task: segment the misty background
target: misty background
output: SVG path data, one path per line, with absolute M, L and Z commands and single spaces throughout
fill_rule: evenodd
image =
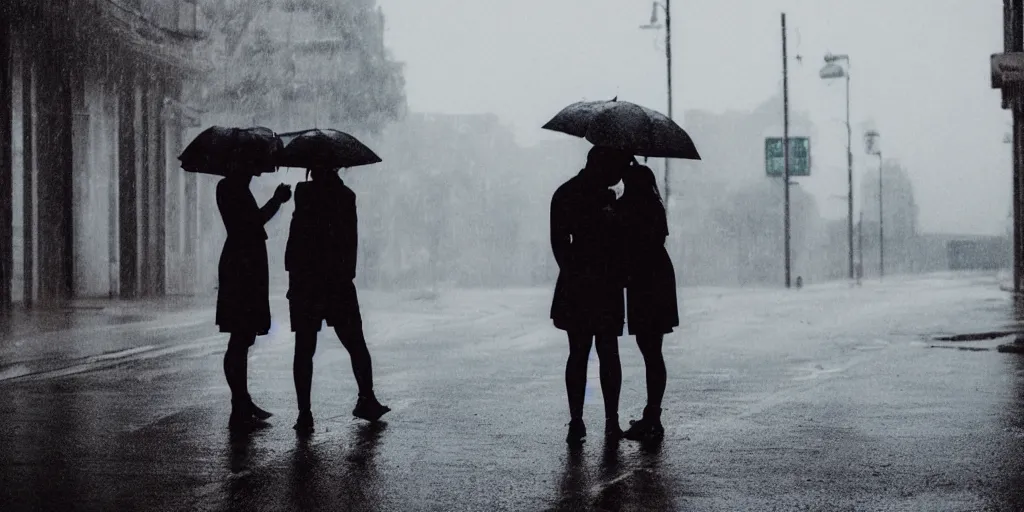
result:
M 538 128 L 567 103 L 620 97 L 666 112 L 664 31 L 639 29 L 651 19 L 651 2 L 640 0 L 436 0 L 306 0 L 201 1 L 201 25 L 211 36 L 195 48 L 211 63 L 205 75 L 190 84 L 184 98 L 201 109 L 201 124 L 186 133 L 186 141 L 210 124 L 263 125 L 280 132 L 316 126 L 342 129 L 362 138 L 385 162 L 341 172 L 358 196 L 360 223 L 359 282 L 372 287 L 525 286 L 552 283 L 556 272 L 548 241 L 548 206 L 553 190 L 582 167 L 588 143 Z M 878 272 L 877 157 L 864 154 L 863 131 L 878 129 L 884 154 L 886 273 L 948 269 L 946 241 L 967 236 L 1007 236 L 1010 210 L 1010 151 L 1003 141 L 1009 120 L 988 83 L 988 55 L 1001 50 L 1002 5 L 997 2 L 887 0 L 848 1 L 678 0 L 673 5 L 674 109 L 677 121 L 692 135 L 704 160 L 672 163 L 669 244 L 680 284 L 779 286 L 783 273 L 781 180 L 765 177 L 763 138 L 782 135 L 782 77 L 780 12 L 786 11 L 789 31 L 790 134 L 811 136 L 812 174 L 791 187 L 793 274 L 813 283 L 847 276 L 844 85 L 818 76 L 826 52 L 850 54 L 855 225 L 863 212 L 864 273 Z M 202 176 L 200 180 L 202 236 L 197 281 L 200 289 L 213 290 L 223 231 L 212 193 L 216 178 Z M 283 249 L 292 207 L 289 203 L 268 226 L 273 280 L 284 284 Z M 253 181 L 258 201 L 267 199 L 278 182 L 295 183 L 305 178 L 302 169 L 284 169 Z M 662 160 L 648 162 L 661 177 Z

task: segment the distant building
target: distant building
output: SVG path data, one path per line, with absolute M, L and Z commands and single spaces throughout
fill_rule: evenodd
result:
M 984 238 L 951 240 L 947 244 L 949 270 L 998 270 L 1010 267 L 1007 256 L 1009 241 L 1006 237 L 986 237 Z
M 924 233 L 917 236 L 917 246 L 915 258 L 915 272 L 933 272 L 953 270 L 995 270 L 1009 268 L 1012 262 L 1011 239 L 1007 236 L 996 236 Z
M 197 179 L 179 170 L 175 159 L 182 145 L 183 128 L 195 123 L 197 113 L 181 101 L 182 81 L 201 68 L 192 51 L 192 42 L 199 36 L 196 0 L 146 0 L 62 1 L 8 0 L 0 9 L 0 211 L 0 304 L 51 304 L 75 297 L 136 297 L 192 292 L 191 270 L 201 229 L 197 215 Z

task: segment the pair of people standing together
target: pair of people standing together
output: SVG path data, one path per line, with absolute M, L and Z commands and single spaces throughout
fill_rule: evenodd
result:
M 660 416 L 667 375 L 662 349 L 663 336 L 679 324 L 674 269 L 664 245 L 668 233 L 666 214 L 652 170 L 636 162 L 631 154 L 596 145 L 589 153 L 585 168 L 557 189 L 552 199 L 550 223 L 552 251 L 560 269 L 550 312 L 554 325 L 568 333 L 569 351 L 565 375 L 570 414 L 567 442 L 581 442 L 586 435 L 583 413 L 588 359 L 592 346 L 596 345 L 600 366 L 600 379 L 605 409 L 605 436 L 638 440 L 661 438 L 664 432 Z M 628 315 L 629 334 L 635 335 L 646 366 L 647 404 L 641 417 L 625 433 L 619 427 L 618 408 L 622 377 L 617 338 L 621 335 Z M 622 181 L 626 190 L 619 200 L 611 187 Z
M 285 252 L 285 265 L 289 275 L 288 299 L 291 325 L 296 337 L 293 371 L 299 414 L 295 430 L 313 431 L 310 397 L 317 335 L 324 321 L 331 326 L 349 353 L 358 388 L 358 396 L 353 416 L 374 422 L 391 409 L 379 403 L 374 394 L 371 358 L 365 341 L 355 286 L 357 236 L 356 195 L 343 182 L 337 169 L 310 169 L 313 180 L 298 184 L 295 193 L 296 204 Z M 232 409 L 229 425 L 233 428 L 264 426 L 271 414 L 254 404 L 247 387 L 247 352 L 257 336 L 267 334 L 271 326 L 269 299 L 269 271 L 264 224 L 274 217 L 281 205 L 292 198 L 288 185 L 280 185 L 270 200 L 261 209 L 248 187 L 252 178 L 264 172 L 257 166 L 254 170 L 231 173 L 217 184 L 216 200 L 228 235 L 220 259 L 216 322 L 222 332 L 230 333 L 229 344 L 224 359 L 224 372 L 232 394 Z
M 652 170 L 637 163 L 629 153 L 598 146 L 590 150 L 584 170 L 557 189 L 551 203 L 551 244 L 560 270 L 551 311 L 555 326 L 568 332 L 570 350 L 565 375 L 570 412 L 569 442 L 581 441 L 586 435 L 583 413 L 588 357 L 593 344 L 597 346 L 606 416 L 605 435 L 640 440 L 663 435 L 660 417 L 667 376 L 661 349 L 663 336 L 679 324 L 674 271 L 663 242 L 668 234 L 665 211 Z M 333 328 L 350 355 L 359 393 L 353 415 L 373 422 L 390 410 L 374 396 L 371 359 L 364 336 L 354 281 L 358 241 L 355 193 L 342 182 L 337 169 L 310 169 L 313 180 L 296 186 L 296 205 L 285 253 L 285 265 L 289 275 L 288 301 L 292 331 L 296 333 L 293 373 L 299 412 L 296 430 L 313 430 L 310 397 L 317 334 L 324 321 Z M 247 387 L 247 357 L 256 337 L 270 332 L 269 269 L 264 226 L 291 197 L 291 189 L 282 184 L 261 209 L 249 189 L 251 178 L 264 172 L 257 166 L 254 171 L 229 173 L 218 185 L 215 196 L 228 234 L 220 261 L 216 322 L 230 337 L 223 368 L 232 394 L 231 427 L 252 427 L 262 423 L 272 415 L 253 403 Z M 618 404 L 622 377 L 617 345 L 628 313 L 629 333 L 635 335 L 647 369 L 648 401 L 642 416 L 623 434 L 618 423 Z M 610 187 L 622 181 L 626 191 L 620 200 Z

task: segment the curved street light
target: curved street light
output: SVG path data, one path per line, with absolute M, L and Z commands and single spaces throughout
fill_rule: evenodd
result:
M 878 183 L 879 193 L 878 200 L 879 222 L 879 250 L 880 260 L 879 264 L 880 278 L 884 277 L 884 244 L 883 199 L 883 183 L 882 179 L 883 173 L 883 160 L 882 151 L 879 144 L 880 135 L 877 130 L 868 130 L 864 136 L 866 149 L 866 153 L 877 156 L 879 160 L 878 175 Z
M 850 279 L 854 279 L 854 255 L 853 232 L 853 190 L 852 167 L 852 129 L 850 123 L 850 76 L 849 72 L 850 60 L 849 55 L 834 55 L 830 53 L 824 56 L 825 65 L 819 72 L 820 79 L 827 80 L 845 78 L 846 108 L 847 148 L 848 194 L 848 274 Z M 844 67 L 836 63 L 843 60 L 847 65 Z

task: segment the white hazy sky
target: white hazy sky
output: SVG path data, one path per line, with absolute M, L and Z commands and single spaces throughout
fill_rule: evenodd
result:
M 989 88 L 988 55 L 1002 50 L 1002 1 L 992 0 L 677 0 L 672 3 L 675 113 L 690 109 L 717 111 L 752 108 L 782 90 L 780 12 L 787 12 L 790 56 L 802 55 L 802 63 L 790 60 L 790 94 L 792 109 L 808 111 L 818 130 L 814 145 L 813 175 L 800 183 L 817 197 L 823 214 L 836 219 L 845 215 L 845 204 L 832 196 L 846 193 L 845 163 L 844 90 L 841 82 L 830 84 L 817 78 L 825 52 L 851 55 L 851 123 L 854 127 L 855 194 L 859 194 L 859 174 L 877 163 L 864 155 L 861 135 L 866 127 L 878 129 L 886 158 L 898 158 L 912 176 L 923 231 L 998 234 L 1005 229 L 1010 206 L 1011 155 L 1001 136 L 1009 130 L 1010 114 L 1000 109 L 999 93 Z M 559 109 L 576 100 L 619 97 L 665 111 L 665 67 L 662 31 L 639 30 L 652 13 L 650 0 L 378 0 L 388 17 L 386 40 L 397 59 L 406 63 L 407 95 L 412 110 L 454 113 L 493 112 L 513 126 L 523 143 L 560 136 L 538 129 Z

